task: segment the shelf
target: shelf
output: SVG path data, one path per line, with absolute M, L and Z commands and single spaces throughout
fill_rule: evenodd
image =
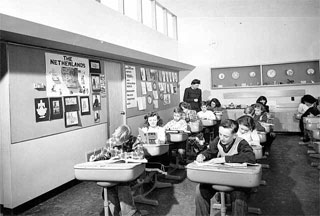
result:
M 284 84 L 268 85 L 252 86 L 238 86 L 230 87 L 232 86 L 228 87 L 213 87 L 212 90 L 225 89 L 231 89 L 248 88 L 258 88 L 275 87 L 281 87 L 298 86 L 305 86 L 320 85 L 320 82 L 315 82 L 317 83 L 309 83 L 303 84 L 299 83 L 291 84 Z

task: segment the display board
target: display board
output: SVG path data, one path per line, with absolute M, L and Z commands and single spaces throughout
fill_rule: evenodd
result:
M 211 68 L 212 89 L 219 88 L 227 88 L 250 87 L 272 86 L 285 85 L 302 85 L 307 84 L 311 85 L 320 83 L 319 60 L 312 61 L 295 62 L 285 63 L 270 64 L 251 66 L 235 67 L 215 68 Z
M 59 53 L 47 50 L 16 45 L 7 45 L 8 61 L 8 68 L 10 79 L 10 111 L 12 143 L 14 143 L 83 128 L 107 122 L 107 104 L 105 76 L 103 66 L 98 59 L 91 59 L 84 56 L 78 56 L 74 54 Z
M 261 82 L 261 77 L 260 66 L 258 65 L 256 66 L 235 67 L 219 68 L 212 68 L 211 70 L 212 88 L 238 87 L 256 86 L 260 86 Z
M 291 84 L 306 84 L 319 83 L 320 81 L 319 65 L 319 61 L 310 61 L 306 62 L 302 62 L 290 63 L 278 64 L 262 65 L 262 71 L 263 85 L 268 85 Z
M 127 117 L 131 117 L 145 114 L 152 111 L 157 111 L 167 109 L 173 107 L 178 106 L 180 101 L 179 90 L 179 82 L 178 72 L 176 71 L 167 70 L 162 68 L 155 68 L 147 66 L 138 65 L 130 64 L 124 64 L 124 71 L 126 87 L 126 103 Z

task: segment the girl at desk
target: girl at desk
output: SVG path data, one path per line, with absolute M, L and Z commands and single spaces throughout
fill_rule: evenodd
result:
M 175 108 L 173 112 L 173 119 L 167 123 L 164 127 L 165 130 L 174 130 L 183 131 L 187 131 L 187 125 L 186 121 L 182 118 L 182 114 L 180 110 L 181 109 Z M 186 141 L 183 141 L 176 144 L 176 145 L 178 149 L 179 156 L 178 159 L 178 163 L 181 165 L 185 165 L 184 158 L 186 146 Z
M 205 160 L 211 160 L 212 163 L 245 163 L 243 162 L 251 163 L 255 163 L 255 156 L 252 149 L 247 141 L 237 136 L 237 132 L 239 128 L 239 126 L 237 122 L 228 118 L 227 120 L 222 121 L 219 127 L 219 136 L 214 139 L 209 145 L 209 148 L 197 156 L 196 161 L 201 163 Z M 197 186 L 196 191 L 196 196 L 195 200 L 196 208 L 196 216 L 209 216 L 211 207 L 211 199 L 217 191 L 213 189 L 211 184 L 204 184 L 202 183 Z M 241 216 L 243 215 L 247 215 L 248 209 L 247 200 L 249 197 L 251 189 L 249 188 L 233 188 L 235 189 L 231 192 L 232 208 L 233 215 Z
M 164 144 L 166 140 L 165 128 L 161 126 L 162 124 L 162 120 L 158 114 L 157 112 L 151 112 L 144 116 L 145 122 L 145 127 L 141 128 L 144 133 L 155 133 L 157 134 L 157 138 L 155 141 L 156 144 Z M 168 154 L 162 154 L 164 155 L 155 156 L 148 158 L 148 162 L 152 162 L 153 163 L 148 163 L 147 166 L 149 168 L 154 168 L 152 164 L 156 164 L 155 167 L 158 168 L 157 163 L 159 164 L 159 163 L 167 167 L 168 167 L 170 163 L 170 159 Z
M 143 151 L 138 151 L 140 145 L 139 140 L 135 137 L 131 135 L 131 128 L 126 125 L 122 125 L 116 128 L 111 138 L 107 140 L 106 145 L 102 152 L 98 155 L 93 155 L 90 159 L 90 161 L 106 160 L 118 157 L 125 152 L 132 152 L 136 150 L 135 154 L 141 158 L 144 158 Z M 141 215 L 140 211 L 136 208 L 131 191 L 130 182 L 124 182 L 108 188 L 108 199 L 110 202 L 109 209 L 109 213 L 114 216 L 124 215 L 129 216 L 139 216 Z
M 255 124 L 254 119 L 250 116 L 245 115 L 238 118 L 237 121 L 239 125 L 239 129 L 237 133 L 238 136 L 244 139 L 248 142 L 250 146 L 260 146 L 260 139 L 257 131 L 255 128 Z
M 223 107 L 221 105 L 220 101 L 216 98 L 212 98 L 209 102 L 208 110 L 211 110 L 216 116 L 217 120 L 217 124 L 215 125 L 214 126 L 214 137 L 216 137 L 218 136 L 219 124 L 220 126 L 223 111 Z

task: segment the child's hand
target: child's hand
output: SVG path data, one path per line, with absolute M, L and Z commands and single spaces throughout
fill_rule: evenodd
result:
M 205 160 L 205 156 L 203 154 L 199 154 L 196 159 L 196 161 L 201 163 Z
M 225 158 L 224 157 L 220 157 L 218 158 L 214 158 L 210 160 L 210 163 L 218 164 L 225 163 Z

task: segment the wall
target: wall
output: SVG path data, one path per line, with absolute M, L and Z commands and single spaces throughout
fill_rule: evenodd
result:
M 223 104 L 228 104 L 231 102 L 243 104 L 249 104 L 253 102 L 253 99 L 245 100 L 225 100 L 222 93 L 229 92 L 256 91 L 261 91 L 261 95 L 270 88 L 238 89 L 233 89 L 211 90 L 210 73 L 210 68 L 215 67 L 222 67 L 241 66 L 300 61 L 309 60 L 316 60 L 320 59 L 320 21 L 319 17 L 281 17 L 281 14 L 277 14 L 273 17 L 211 17 L 183 18 L 179 19 L 179 41 L 181 44 L 179 54 L 181 60 L 188 61 L 197 66 L 192 72 L 186 72 L 180 73 L 180 81 L 181 89 L 188 87 L 193 79 L 197 78 L 201 80 L 201 88 L 203 92 L 204 99 L 215 97 L 219 98 Z M 304 86 L 306 93 L 318 96 L 317 87 L 313 86 Z M 282 87 L 286 89 L 296 88 L 294 87 Z M 181 91 L 181 98 L 183 95 L 183 91 Z
M 31 21 L 37 23 L 82 35 L 97 39 L 100 43 L 106 42 L 122 46 L 128 48 L 171 59 L 177 60 L 178 51 L 177 46 L 177 41 L 166 36 L 152 29 L 101 4 L 94 0 L 57 0 L 53 1 L 33 0 L 19 1 L 21 0 L 1 0 L 0 13 Z M 50 31 L 38 33 L 41 34 L 47 34 L 46 38 L 50 38 Z M 73 43 L 75 46 L 81 38 L 75 37 Z M 23 31 L 23 29 L 17 29 L 17 31 Z M 19 27 L 24 29 L 24 26 Z

